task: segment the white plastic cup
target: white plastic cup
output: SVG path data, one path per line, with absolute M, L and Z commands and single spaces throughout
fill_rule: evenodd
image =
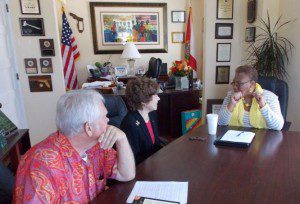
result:
M 211 135 L 216 135 L 217 130 L 218 118 L 218 114 L 208 114 L 206 115 L 208 127 L 208 133 Z

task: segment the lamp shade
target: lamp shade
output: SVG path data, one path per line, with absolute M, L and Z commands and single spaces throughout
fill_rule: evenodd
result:
M 132 59 L 141 58 L 141 56 L 136 47 L 134 43 L 131 42 L 127 42 L 125 45 L 124 49 L 121 56 L 122 59 Z

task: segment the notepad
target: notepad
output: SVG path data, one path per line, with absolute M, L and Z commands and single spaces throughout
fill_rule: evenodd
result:
M 155 182 L 141 181 L 137 181 L 132 191 L 127 200 L 127 203 L 132 203 L 134 199 L 135 196 L 138 196 L 151 198 L 177 202 L 185 204 L 186 202 L 187 204 L 188 186 L 188 182 Z
M 240 147 L 249 147 L 255 135 L 255 133 L 254 132 L 244 131 L 228 130 L 222 137 L 216 140 L 215 140 L 214 144 L 217 145 L 231 146 Z

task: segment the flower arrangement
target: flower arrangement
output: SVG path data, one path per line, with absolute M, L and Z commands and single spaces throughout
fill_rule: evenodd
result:
M 188 75 L 192 70 L 193 69 L 189 66 L 188 66 L 186 61 L 184 60 L 175 60 L 177 61 L 173 62 L 173 66 L 170 69 L 170 70 L 169 74 L 171 75 L 183 77 Z

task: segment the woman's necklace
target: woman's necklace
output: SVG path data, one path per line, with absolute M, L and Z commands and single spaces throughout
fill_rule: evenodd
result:
M 244 105 L 246 108 L 251 107 L 252 103 L 253 102 L 249 103 L 244 99 L 246 98 L 241 99 L 243 100 Z

